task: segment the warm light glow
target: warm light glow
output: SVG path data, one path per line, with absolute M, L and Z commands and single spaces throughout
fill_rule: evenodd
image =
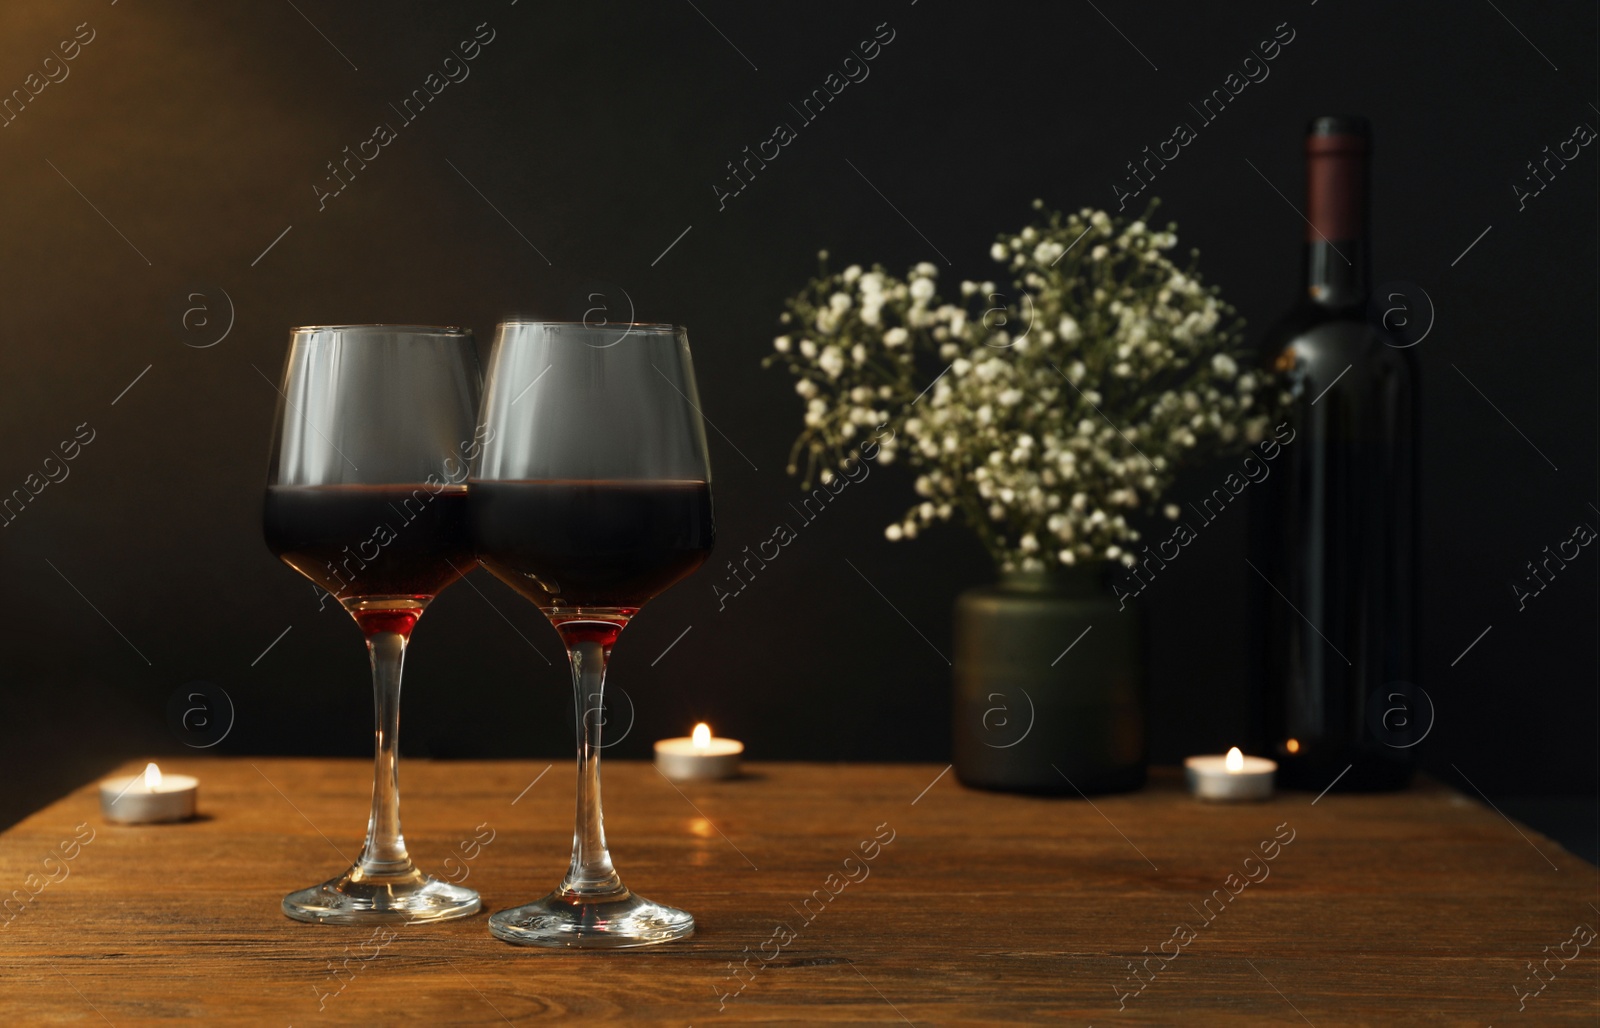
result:
M 1291 754 L 1299 752 L 1300 746 L 1297 739 L 1291 738 L 1286 741 L 1285 746 L 1286 751 Z
M 155 762 L 149 762 L 143 776 L 145 789 L 149 792 L 154 792 L 161 786 L 162 774 Z
M 705 723 L 699 723 L 692 729 L 692 745 L 697 750 L 705 750 L 709 749 L 712 736 L 710 726 Z
M 1233 747 L 1228 752 L 1225 759 L 1225 768 L 1228 773 L 1237 773 L 1243 771 L 1244 761 L 1241 750 L 1237 747 Z

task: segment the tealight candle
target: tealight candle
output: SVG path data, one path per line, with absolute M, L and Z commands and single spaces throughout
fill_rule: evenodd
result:
M 1222 801 L 1257 800 L 1269 798 L 1272 793 L 1277 763 L 1269 759 L 1243 755 L 1238 747 L 1232 747 L 1226 756 L 1213 755 L 1193 756 L 1186 759 L 1185 764 L 1189 789 L 1197 798 Z
M 152 761 L 140 775 L 108 779 L 100 783 L 100 796 L 102 815 L 108 821 L 118 823 L 143 823 L 180 821 L 193 817 L 196 811 L 198 779 L 187 775 L 162 773 Z
M 707 723 L 695 725 L 691 737 L 660 740 L 654 746 L 656 767 L 669 779 L 684 781 L 733 778 L 739 776 L 743 744 L 737 740 L 714 738 Z

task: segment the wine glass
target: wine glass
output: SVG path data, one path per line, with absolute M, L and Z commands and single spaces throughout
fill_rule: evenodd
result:
M 269 549 L 344 606 L 364 634 L 370 654 L 375 701 L 375 776 L 367 838 L 357 862 L 339 877 L 284 897 L 282 908 L 291 919 L 328 923 L 440 920 L 472 914 L 482 907 L 477 892 L 425 875 L 411 861 L 401 830 L 398 781 L 399 700 L 404 655 L 414 624 L 435 595 L 472 567 L 465 515 L 467 470 L 479 447 L 473 430 L 481 378 L 470 330 L 419 326 L 349 325 L 293 328 L 282 383 L 264 509 L 264 530 Z
M 541 900 L 491 915 L 490 932 L 507 942 L 544 946 L 607 948 L 646 946 L 688 936 L 695 930 L 692 915 L 630 893 L 614 869 L 605 840 L 600 790 L 601 704 L 606 666 L 615 638 L 644 604 L 701 566 L 714 540 L 709 463 L 686 332 L 670 325 L 604 325 L 514 321 L 500 324 L 490 358 L 480 424 L 484 445 L 468 486 L 468 515 L 476 556 L 486 568 L 540 608 L 563 638 L 572 668 L 578 737 L 576 826 L 570 867 L 560 887 Z

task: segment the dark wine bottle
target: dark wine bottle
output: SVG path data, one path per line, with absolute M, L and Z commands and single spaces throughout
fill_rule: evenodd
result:
M 1417 691 L 1417 369 L 1414 354 L 1370 317 L 1369 171 L 1370 127 L 1364 118 L 1335 116 L 1314 118 L 1307 131 L 1306 294 L 1264 338 L 1265 365 L 1286 375 L 1292 401 L 1287 423 L 1293 434 L 1257 502 L 1253 542 L 1256 691 L 1266 747 L 1280 762 L 1279 782 L 1287 788 L 1373 790 L 1404 788 L 1411 776 L 1413 747 L 1431 726 L 1432 706 Z

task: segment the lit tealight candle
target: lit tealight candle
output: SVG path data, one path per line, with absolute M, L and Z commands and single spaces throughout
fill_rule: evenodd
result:
M 683 781 L 732 778 L 739 775 L 743 744 L 737 740 L 714 738 L 707 723 L 695 725 L 691 737 L 660 740 L 654 746 L 656 767 L 671 780 Z
M 1234 747 L 1224 756 L 1213 755 L 1193 756 L 1186 759 L 1185 764 L 1189 789 L 1197 798 L 1222 801 L 1257 800 L 1269 798 L 1272 793 L 1277 763 L 1269 759 L 1243 755 L 1239 748 Z
M 102 814 L 107 821 L 119 823 L 143 823 L 180 821 L 193 817 L 196 811 L 198 779 L 187 775 L 164 773 L 151 761 L 140 775 L 108 779 L 100 783 L 100 795 Z

